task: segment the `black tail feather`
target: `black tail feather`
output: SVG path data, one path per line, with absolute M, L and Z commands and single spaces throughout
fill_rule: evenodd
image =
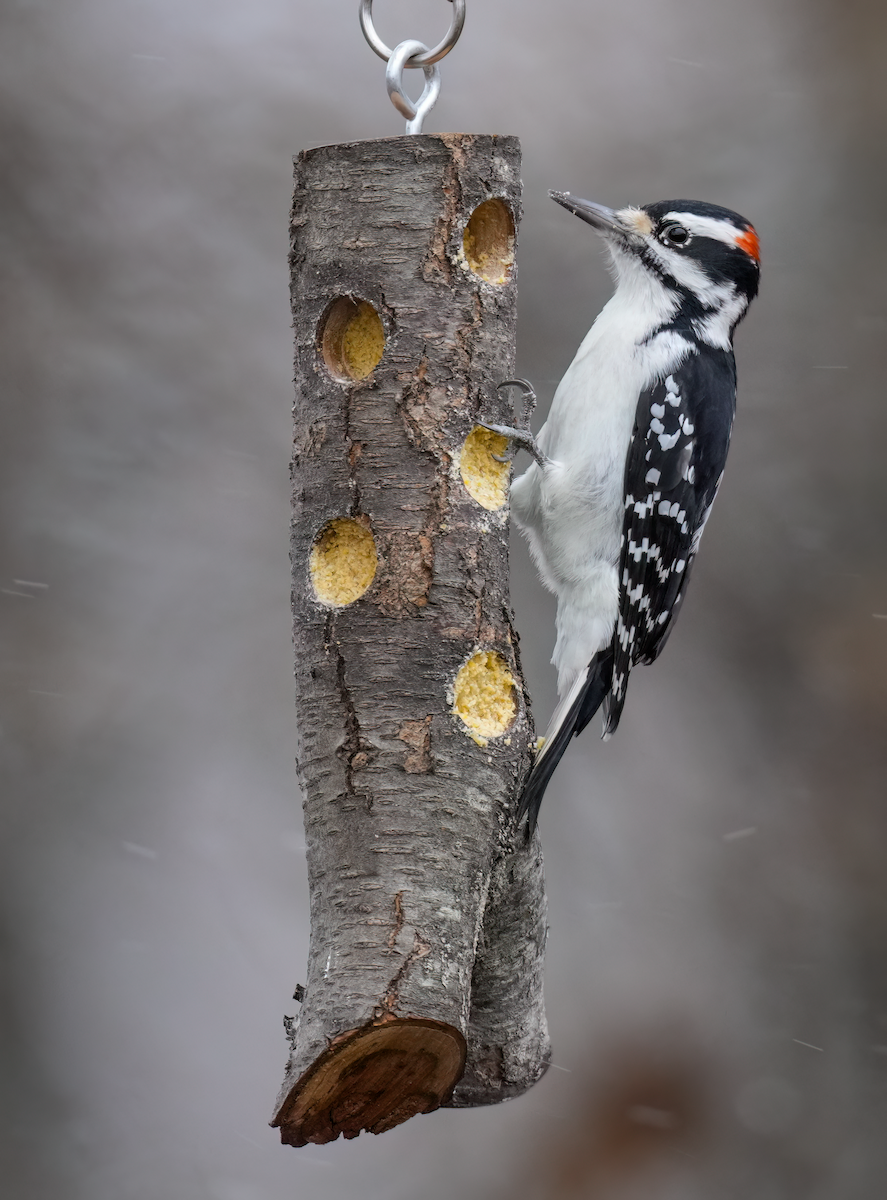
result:
M 614 654 L 612 646 L 596 654 L 590 665 L 588 687 L 583 691 L 581 705 L 575 730 L 577 736 L 582 732 L 608 696 L 612 685 L 614 662 Z
M 518 823 L 526 813 L 528 817 L 528 836 L 532 836 L 536 825 L 543 796 L 550 780 L 572 737 L 581 732 L 592 718 L 609 692 L 612 683 L 613 657 L 612 648 L 596 654 L 589 665 L 585 684 L 541 757 L 531 770 L 518 805 L 517 816 Z
M 624 689 L 621 698 L 616 698 L 611 692 L 604 707 L 604 722 L 603 735 L 604 739 L 609 739 L 616 730 L 620 721 L 625 702 L 625 694 Z

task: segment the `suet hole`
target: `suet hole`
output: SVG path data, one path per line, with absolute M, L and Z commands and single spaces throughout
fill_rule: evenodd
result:
M 474 426 L 463 444 L 460 456 L 460 471 L 462 480 L 471 497 L 486 510 L 495 511 L 504 507 L 508 497 L 509 463 L 496 461 L 492 455 L 504 456 L 509 443 L 505 437 L 480 426 Z
M 463 236 L 463 247 L 465 258 L 471 270 L 488 283 L 499 285 L 505 284 L 510 277 L 514 262 L 515 226 L 511 211 L 502 199 L 491 199 L 480 204 L 473 212 L 465 228 Z
M 505 660 L 494 651 L 478 651 L 462 666 L 456 676 L 453 689 L 453 710 L 465 724 L 475 741 L 482 745 L 492 738 L 500 737 L 512 726 L 517 713 L 516 687 L 514 678 Z
M 328 308 L 322 321 L 319 340 L 324 361 L 331 374 L 339 381 L 359 380 L 367 378 L 382 358 L 385 345 L 385 331 L 380 317 L 373 305 L 366 301 L 344 296 L 335 300 Z
M 313 588 L 318 599 L 329 606 L 342 607 L 354 602 L 368 589 L 375 575 L 378 561 L 374 539 L 369 529 L 355 520 L 348 518 L 338 518 L 329 522 L 320 532 L 310 553 L 309 568 Z

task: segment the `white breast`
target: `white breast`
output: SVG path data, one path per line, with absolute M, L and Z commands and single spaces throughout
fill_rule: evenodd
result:
M 640 265 L 620 262 L 620 277 L 616 293 L 597 318 L 558 387 L 547 420 L 536 441 L 551 462 L 542 469 L 535 463 L 512 486 L 512 507 L 516 521 L 526 535 L 544 583 L 558 595 L 557 641 L 553 661 L 558 670 L 561 695 L 611 636 L 618 607 L 617 570 L 623 515 L 624 472 L 639 393 L 677 366 L 691 348 L 684 339 L 672 333 L 660 333 L 648 341 L 652 332 L 674 313 L 678 300 Z

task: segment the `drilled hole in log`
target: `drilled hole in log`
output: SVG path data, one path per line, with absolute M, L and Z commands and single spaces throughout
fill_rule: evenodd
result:
M 374 578 L 378 562 L 374 539 L 369 529 L 355 520 L 348 518 L 337 518 L 325 525 L 319 534 L 310 553 L 309 568 L 312 584 L 317 598 L 327 605 L 341 607 L 352 603 L 365 593 Z
M 322 321 L 319 338 L 322 354 L 327 368 L 336 379 L 343 382 L 367 378 L 382 358 L 385 345 L 385 333 L 381 319 L 373 305 L 366 301 L 357 301 L 347 295 L 335 300 L 328 308 Z
M 462 666 L 457 674 L 453 689 L 453 709 L 467 727 L 475 741 L 482 745 L 506 732 L 514 722 L 517 712 L 515 681 L 506 661 L 494 651 L 478 651 Z
M 379 1134 L 418 1114 L 432 1111 L 448 1100 L 465 1067 L 466 1043 L 458 1029 L 441 1022 L 417 1018 L 399 1018 L 348 1032 L 335 1039 L 295 1085 L 273 1123 L 281 1128 L 281 1142 L 295 1146 L 327 1143 L 339 1137 L 354 1138 L 363 1130 Z
M 463 445 L 460 457 L 460 471 L 463 482 L 470 495 L 485 509 L 493 511 L 500 509 L 505 505 L 508 496 L 509 464 L 496 461 L 492 454 L 503 456 L 508 446 L 506 437 L 476 425 L 470 432 Z
M 472 271 L 487 282 L 498 285 L 505 284 L 511 276 L 514 260 L 515 227 L 512 212 L 501 199 L 491 199 L 480 204 L 473 212 L 466 226 L 463 236 L 463 247 L 466 260 Z

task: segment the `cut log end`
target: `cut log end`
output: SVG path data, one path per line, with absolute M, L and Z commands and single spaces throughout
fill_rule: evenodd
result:
M 464 1070 L 467 1050 L 465 1039 L 457 1028 L 437 1021 L 418 1018 L 389 1018 L 385 1021 L 346 1032 L 336 1039 L 304 1073 L 286 1097 L 271 1125 L 281 1129 L 281 1143 L 299 1147 L 310 1143 L 323 1144 L 336 1140 L 341 1135 L 350 1140 L 362 1131 L 380 1134 L 416 1115 L 430 1112 L 447 1103 Z

